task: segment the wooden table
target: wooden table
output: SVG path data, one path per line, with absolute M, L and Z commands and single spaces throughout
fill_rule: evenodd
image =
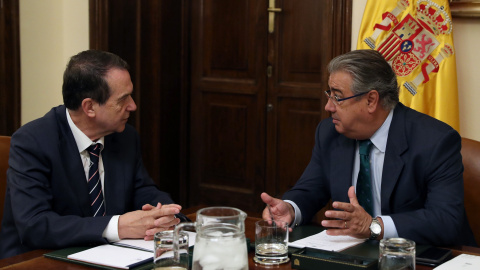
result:
M 0 269 L 47 269 L 45 270 L 54 269 L 82 270 L 93 269 L 89 267 L 67 262 L 46 258 L 42 254 L 50 252 L 53 250 L 36 250 L 9 258 L 0 260 Z M 283 264 L 278 266 L 268 266 L 268 267 L 257 264 L 253 261 L 254 252 L 249 252 L 249 269 L 292 269 L 290 263 Z M 246 237 L 254 241 L 255 237 L 255 222 L 261 219 L 253 217 L 248 217 L 245 222 L 246 230 Z M 465 253 L 466 254 L 480 255 L 480 248 L 469 247 L 452 248 L 454 256 Z M 417 270 L 434 269 L 431 267 L 417 265 Z M 195 214 L 189 214 L 188 217 L 194 220 Z

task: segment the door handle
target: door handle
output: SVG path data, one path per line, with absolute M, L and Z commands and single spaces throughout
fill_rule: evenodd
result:
M 269 6 L 267 10 L 269 13 L 268 31 L 269 33 L 273 33 L 274 31 L 275 17 L 275 13 L 283 12 L 282 11 L 282 9 L 278 8 L 275 7 L 275 0 L 269 0 Z

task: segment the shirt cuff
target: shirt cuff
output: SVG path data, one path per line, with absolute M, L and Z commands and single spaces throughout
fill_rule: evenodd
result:
M 379 217 L 382 219 L 384 227 L 384 232 L 383 239 L 391 238 L 395 238 L 398 237 L 398 233 L 396 229 L 396 227 L 391 217 L 389 216 L 381 216 L 381 215 L 377 217 Z
M 118 232 L 118 221 L 120 216 L 118 215 L 114 215 L 110 220 L 102 235 L 103 238 L 106 238 L 109 242 L 113 242 L 118 241 L 120 240 Z
M 294 221 L 290 225 L 291 228 L 295 228 L 296 227 L 300 225 L 302 221 L 302 217 L 301 212 L 297 205 L 292 201 L 288 200 L 283 200 L 286 202 L 292 205 L 294 209 L 295 215 Z

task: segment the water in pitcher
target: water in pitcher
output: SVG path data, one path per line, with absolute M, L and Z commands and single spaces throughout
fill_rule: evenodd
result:
M 197 270 L 214 269 L 219 270 L 223 269 L 236 270 L 248 270 L 248 258 L 245 234 L 236 227 L 228 224 L 212 224 L 214 225 L 204 227 L 200 233 L 197 233 L 194 250 L 192 270 Z

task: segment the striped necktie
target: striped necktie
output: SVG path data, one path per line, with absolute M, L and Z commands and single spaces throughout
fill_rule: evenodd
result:
M 364 140 L 359 142 L 360 166 L 360 168 L 357 180 L 356 191 L 357 198 L 360 205 L 373 217 L 373 201 L 372 190 L 371 175 L 370 160 L 369 155 L 372 144 L 371 140 Z
M 105 209 L 104 200 L 101 181 L 100 180 L 100 174 L 98 166 L 101 147 L 101 144 L 95 144 L 90 146 L 87 150 L 90 156 L 90 165 L 88 178 L 87 180 L 90 200 L 92 209 L 93 217 L 98 216 L 105 216 Z

